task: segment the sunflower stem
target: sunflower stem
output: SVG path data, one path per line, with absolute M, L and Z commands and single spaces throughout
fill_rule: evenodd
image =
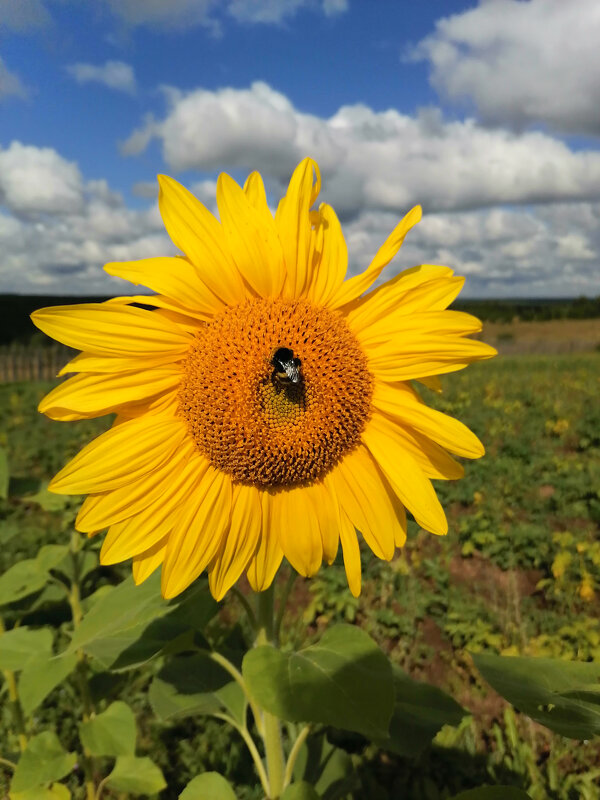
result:
M 283 790 L 284 774 L 285 766 L 280 722 L 277 717 L 263 710 L 263 729 L 262 736 L 265 749 L 269 790 L 268 799 L 273 800 L 279 798 Z M 275 646 L 274 587 L 273 583 L 267 590 L 257 593 L 257 633 L 255 641 L 256 646 L 265 645 Z

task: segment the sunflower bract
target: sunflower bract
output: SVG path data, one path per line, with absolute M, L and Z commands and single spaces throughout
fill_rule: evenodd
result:
M 405 216 L 362 274 L 346 280 L 347 248 L 334 210 L 324 203 L 313 209 L 320 187 L 319 167 L 308 157 L 297 167 L 274 217 L 270 212 L 260 174 L 252 172 L 243 188 L 224 173 L 217 183 L 218 220 L 178 182 L 160 175 L 159 207 L 169 236 L 184 255 L 106 264 L 106 271 L 157 293 L 116 298 L 107 302 L 41 309 L 32 315 L 34 323 L 51 337 L 82 351 L 62 371 L 75 374 L 44 397 L 39 409 L 53 419 L 65 421 L 117 413 L 113 428 L 90 443 L 52 479 L 52 492 L 86 495 L 75 526 L 90 535 L 108 528 L 101 551 L 102 564 L 132 559 L 134 580 L 139 583 L 161 566 L 163 596 L 175 597 L 206 569 L 212 594 L 220 600 L 244 572 L 256 592 L 268 588 L 284 556 L 299 573 L 307 577 L 335 559 L 340 542 L 350 590 L 358 596 L 361 582 L 358 532 L 378 558 L 389 559 L 406 538 L 406 509 L 426 530 L 443 535 L 448 527 L 430 480 L 460 478 L 463 468 L 449 453 L 471 458 L 483 455 L 483 445 L 462 423 L 425 406 L 412 382 L 419 381 L 435 387 L 438 376 L 495 355 L 495 349 L 468 336 L 482 328 L 474 316 L 446 310 L 464 283 L 446 267 L 425 264 L 407 270 L 372 291 L 368 291 L 422 215 L 418 205 Z M 293 382 L 274 367 L 274 352 L 294 359 Z

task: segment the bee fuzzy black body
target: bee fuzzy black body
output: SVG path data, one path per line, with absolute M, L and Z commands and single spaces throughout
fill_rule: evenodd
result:
M 280 347 L 274 353 L 271 359 L 271 363 L 273 370 L 271 377 L 272 382 L 275 388 L 278 393 L 283 390 L 296 389 L 301 389 L 303 382 L 301 370 L 301 360 L 295 356 L 292 349 L 284 347 Z

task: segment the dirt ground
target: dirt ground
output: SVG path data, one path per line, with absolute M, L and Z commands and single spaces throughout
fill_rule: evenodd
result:
M 600 349 L 600 318 L 579 320 L 557 320 L 528 322 L 517 320 L 507 323 L 485 322 L 480 338 L 498 349 L 500 353 L 505 355 L 527 353 L 549 354 L 592 351 Z

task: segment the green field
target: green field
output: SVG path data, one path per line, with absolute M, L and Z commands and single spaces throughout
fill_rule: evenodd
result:
M 403 798 L 435 800 L 481 784 L 511 784 L 527 790 L 532 798 L 600 798 L 600 743 L 577 742 L 557 736 L 510 707 L 486 686 L 473 666 L 469 651 L 556 657 L 600 663 L 600 542 L 597 535 L 600 518 L 600 353 L 563 356 L 514 356 L 483 363 L 443 379 L 444 392 L 438 396 L 424 389 L 427 402 L 467 423 L 483 441 L 488 452 L 482 460 L 467 463 L 465 479 L 436 486 L 451 523 L 448 537 L 437 538 L 411 526 L 407 545 L 391 563 L 380 562 L 363 550 L 364 588 L 358 601 L 347 590 L 342 565 L 322 569 L 315 580 L 296 580 L 284 627 L 286 644 L 296 646 L 318 636 L 331 621 L 348 621 L 362 626 L 411 676 L 442 687 L 470 712 L 457 727 L 443 727 L 431 746 L 414 759 L 376 749 L 359 738 L 330 732 L 338 747 L 349 753 L 357 789 L 342 794 L 328 793 L 325 798 Z M 43 544 L 68 544 L 78 503 L 53 503 L 38 488 L 94 435 L 107 428 L 109 419 L 64 424 L 48 421 L 36 412 L 36 404 L 52 384 L 24 383 L 0 386 L 0 444 L 8 454 L 10 481 L 7 499 L 0 499 L 0 573 L 21 559 L 33 559 Z M 257 800 L 262 796 L 241 739 L 219 722 L 197 714 L 159 722 L 148 700 L 147 688 L 161 665 L 161 657 L 122 672 L 109 673 L 91 659 L 93 699 L 101 709 L 108 699 L 124 698 L 135 711 L 138 725 L 138 754 L 149 755 L 162 770 L 168 786 L 159 797 L 174 800 L 194 774 L 211 769 L 223 772 L 235 786 L 240 800 Z M 51 626 L 56 653 L 67 646 L 72 630 L 71 614 L 62 594 L 51 587 L 37 595 L 2 606 L 4 625 Z M 76 750 L 79 707 L 75 677 L 70 677 L 53 690 L 27 721 L 29 735 L 54 727 L 64 747 Z M 98 568 L 93 544 L 82 581 L 84 601 L 103 585 L 119 582 L 128 572 L 127 567 Z M 232 596 L 211 624 L 211 636 L 235 643 L 240 607 Z M 0 714 L 1 757 L 8 758 L 19 750 L 8 702 L 3 702 Z M 65 779 L 75 798 L 84 797 L 80 771 Z M 10 774 L 6 769 L 0 790 L 3 794 Z M 106 790 L 102 798 L 126 796 Z

